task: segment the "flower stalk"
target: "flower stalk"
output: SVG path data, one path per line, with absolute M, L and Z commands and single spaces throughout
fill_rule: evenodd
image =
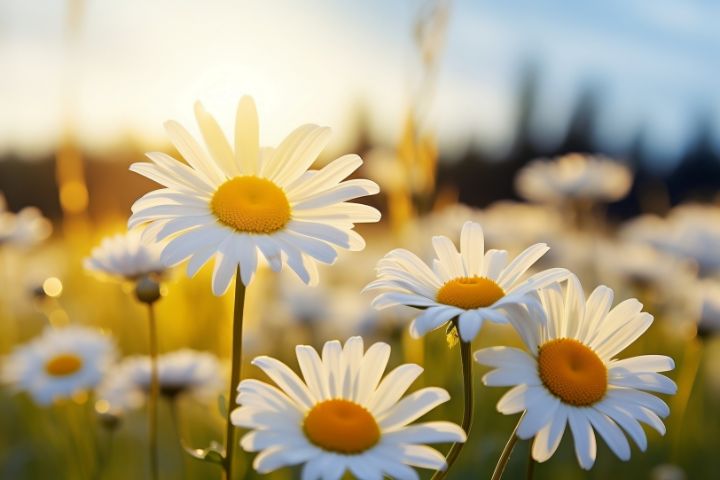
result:
M 532 480 L 534 476 L 534 472 L 535 468 L 537 462 L 534 460 L 532 452 L 532 443 L 529 448 L 528 459 L 528 464 L 526 476 L 526 480 Z
M 683 444 L 682 428 L 684 421 L 687 408 L 693 389 L 696 383 L 703 352 L 703 339 L 699 337 L 695 337 L 690 340 L 689 345 L 686 349 L 682 365 L 678 373 L 677 380 L 677 394 L 672 405 L 673 416 L 675 417 L 674 430 L 674 438 L 671 447 L 671 454 L 670 458 L 675 462 L 679 461 L 680 454 Z
M 474 405 L 474 395 L 472 377 L 472 369 L 471 346 L 470 342 L 460 341 L 460 350 L 462 366 L 464 397 L 464 410 L 461 426 L 469 438 L 470 430 L 472 425 Z M 441 480 L 445 478 L 458 457 L 465 443 L 456 442 L 451 447 L 446 457 L 446 470 L 438 471 L 432 477 L 433 480 Z
M 150 395 L 148 407 L 149 419 L 149 433 L 151 476 L 154 480 L 159 478 L 158 437 L 158 406 L 160 387 L 158 367 L 158 354 L 157 325 L 154 307 L 154 303 L 148 303 L 149 334 L 151 375 L 150 378 Z
M 231 421 L 231 415 L 233 410 L 238 407 L 236 390 L 240 380 L 241 372 L 242 350 L 242 334 L 246 288 L 241 279 L 239 266 L 236 274 L 235 297 L 233 321 L 231 368 L 231 378 L 228 399 L 228 406 L 226 414 L 226 446 L 224 459 L 222 464 L 226 480 L 232 480 L 233 464 L 235 445 L 235 428 Z
M 159 479 L 158 432 L 158 405 L 160 389 L 158 366 L 158 348 L 157 325 L 154 303 L 161 298 L 160 283 L 147 275 L 139 278 L 135 286 L 135 295 L 138 301 L 147 305 L 148 311 L 149 344 L 150 364 L 150 388 L 148 406 L 149 434 L 149 450 L 151 478 L 155 480 Z
M 522 419 L 522 416 L 513 431 L 504 448 L 499 458 L 495 468 L 492 475 L 491 480 L 499 480 L 501 479 L 510 457 L 513 450 L 518 440 L 517 433 L 518 428 Z

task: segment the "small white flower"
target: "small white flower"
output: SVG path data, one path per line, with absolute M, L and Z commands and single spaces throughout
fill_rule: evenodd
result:
M 58 329 L 49 327 L 38 337 L 26 344 L 18 347 L 5 359 L 2 371 L 2 381 L 16 390 L 27 392 L 39 405 L 48 405 L 55 400 L 69 397 L 76 393 L 93 389 L 100 382 L 115 358 L 116 352 L 114 341 L 108 336 L 95 329 L 79 326 L 68 326 Z
M 381 289 L 386 291 L 374 298 L 373 306 L 379 309 L 399 305 L 426 309 L 410 325 L 411 335 L 418 337 L 441 326 L 458 316 L 459 334 L 464 341 L 471 341 L 477 334 L 485 320 L 506 324 L 508 306 L 524 303 L 537 305 L 536 297 L 531 294 L 537 289 L 562 280 L 568 275 L 567 270 L 559 268 L 549 269 L 522 280 L 526 271 L 550 249 L 544 244 L 536 244 L 528 248 L 508 264 L 508 251 L 499 250 L 484 251 L 484 237 L 481 225 L 467 221 L 462 228 L 459 253 L 451 240 L 443 236 L 435 236 L 432 240 L 437 258 L 433 260 L 432 269 L 413 253 L 403 249 L 393 250 L 377 263 L 378 279 L 370 283 L 364 290 Z
M 618 201 L 628 193 L 634 179 L 628 167 L 603 156 L 586 155 L 574 153 L 562 156 L 551 161 L 544 159 L 533 161 L 519 171 L 515 183 L 517 192 L 524 198 L 533 201 L 545 203 L 559 203 L 567 200 L 580 199 L 598 201 Z
M 304 381 L 282 362 L 269 357 L 257 357 L 252 363 L 264 371 L 279 388 L 254 379 L 241 381 L 237 401 L 241 406 L 231 413 L 234 426 L 253 429 L 241 439 L 241 446 L 248 451 L 260 451 L 252 464 L 259 473 L 266 473 L 284 466 L 303 464 L 302 480 L 339 480 L 347 470 L 360 479 L 380 479 L 386 476 L 402 480 L 415 480 L 420 477 L 410 466 L 433 469 L 445 469 L 444 456 L 425 443 L 465 442 L 466 435 L 460 427 L 450 422 L 438 421 L 409 425 L 415 420 L 450 398 L 444 389 L 432 387 L 423 388 L 401 399 L 405 392 L 423 370 L 419 365 L 410 364 L 399 366 L 381 380 L 390 354 L 390 346 L 384 343 L 375 343 L 365 353 L 362 338 L 353 336 L 343 346 L 337 341 L 325 342 L 321 357 L 311 346 L 297 346 L 296 353 Z
M 710 275 L 720 271 L 720 207 L 712 205 L 689 204 L 675 207 L 670 213 L 666 219 L 650 215 L 644 215 L 627 223 L 622 230 L 621 235 L 631 241 L 649 244 L 660 250 L 678 257 L 692 260 L 696 262 L 702 275 Z
M 376 328 L 381 320 L 390 322 L 394 315 L 385 315 L 372 308 L 364 298 L 358 294 L 359 286 L 354 282 L 350 285 L 340 283 L 326 284 L 310 289 L 292 277 L 287 277 L 280 282 L 278 294 L 280 300 L 262 311 L 262 324 L 283 331 L 292 326 L 309 327 L 316 338 L 347 337 Z
M 84 261 L 84 268 L 102 278 L 116 279 L 133 281 L 147 275 L 161 275 L 167 270 L 161 261 L 162 245 L 143 239 L 141 233 L 135 229 L 122 234 L 117 234 L 103 239 L 100 245 L 94 248 L 89 256 Z
M 543 242 L 552 245 L 552 240 L 566 234 L 562 217 L 557 209 L 548 206 L 506 201 L 498 201 L 482 211 L 479 218 L 484 230 L 486 240 L 489 245 L 501 245 L 511 250 L 522 249 L 525 245 Z
M 676 293 L 680 286 L 685 286 L 693 282 L 697 275 L 697 270 L 693 262 L 678 258 L 658 250 L 648 245 L 629 242 L 604 242 L 599 244 L 595 252 L 595 264 L 602 277 L 609 281 L 614 280 L 619 284 L 627 284 L 643 287 L 649 287 L 656 291 L 669 295 Z
M 43 241 L 50 235 L 52 228 L 50 221 L 43 217 L 40 211 L 34 207 L 26 207 L 16 214 L 6 210 L 6 204 L 4 196 L 0 192 L 0 246 L 5 244 L 23 247 L 31 247 Z
M 313 125 L 304 125 L 296 129 L 275 149 L 260 149 L 258 142 L 258 121 L 254 101 L 245 96 L 238 105 L 234 149 L 230 145 L 214 119 L 197 102 L 195 112 L 207 151 L 181 126 L 172 120 L 165 125 L 172 142 L 189 166 L 163 153 L 148 153 L 151 163 L 134 163 L 130 169 L 165 186 L 144 196 L 133 205 L 129 227 L 149 222 L 148 233 L 158 239 L 171 238 L 161 255 L 166 264 L 175 265 L 189 258 L 188 273 L 191 277 L 214 256 L 215 262 L 212 284 L 213 294 L 218 295 L 225 293 L 238 267 L 243 284 L 248 285 L 257 269 L 260 252 L 274 271 L 280 271 L 284 263 L 307 284 L 317 282 L 317 262 L 331 264 L 337 259 L 337 249 L 362 250 L 365 245 L 363 238 L 353 230 L 355 223 L 377 222 L 381 214 L 373 207 L 349 202 L 356 198 L 377 193 L 379 189 L 375 183 L 365 179 L 344 180 L 363 164 L 358 155 L 345 155 L 317 170 L 308 170 L 329 141 L 330 129 Z
M 224 385 L 223 376 L 224 371 L 217 357 L 209 352 L 202 352 L 189 349 L 183 349 L 158 356 L 158 373 L 161 395 L 171 398 L 181 396 L 189 396 L 201 401 L 207 401 L 214 398 Z M 139 407 L 143 404 L 150 390 L 151 378 L 151 365 L 149 356 L 129 356 L 115 366 L 111 374 L 97 389 L 98 398 L 107 402 L 113 411 L 123 411 Z
M 647 446 L 647 439 L 640 422 L 648 424 L 663 435 L 665 428 L 660 418 L 670 414 L 666 403 L 648 392 L 675 394 L 676 383 L 658 373 L 672 370 L 675 364 L 669 356 L 645 355 L 619 360 L 614 357 L 644 333 L 653 321 L 653 316 L 642 311 L 643 305 L 635 299 L 626 300 L 611 309 L 614 295 L 611 289 L 600 285 L 586 300 L 579 281 L 572 275 L 564 291 L 558 285 L 542 289 L 539 294 L 548 319 L 546 325 L 522 319 L 535 313 L 518 306 L 510 318 L 529 353 L 518 348 L 496 347 L 481 349 L 475 353 L 475 361 L 495 368 L 482 378 L 487 386 L 514 386 L 499 401 L 497 408 L 503 414 L 524 413 L 516 434 L 521 439 L 534 438 L 531 455 L 540 463 L 550 458 L 556 450 L 568 424 L 573 435 L 576 455 L 582 468 L 591 469 L 596 457 L 596 431 L 603 438 L 613 452 L 622 460 L 629 460 L 631 452 L 624 430 L 644 452 Z

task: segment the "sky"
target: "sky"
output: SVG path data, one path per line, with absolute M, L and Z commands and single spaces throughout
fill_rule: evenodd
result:
M 258 104 L 262 143 L 275 144 L 300 123 L 318 123 L 334 127 L 334 148 L 340 149 L 354 131 L 353 114 L 362 106 L 369 117 L 378 143 L 395 143 L 407 108 L 413 101 L 421 70 L 412 34 L 421 1 L 284 0 L 272 1 L 203 0 L 124 0 L 120 2 L 86 0 L 76 40 L 67 37 L 67 1 L 3 0 L 0 4 L 0 152 L 14 151 L 29 155 L 51 151 L 69 124 L 84 147 L 101 150 L 132 139 L 155 144 L 164 141 L 163 122 L 172 117 L 191 127 L 193 103 L 199 98 L 229 132 L 236 102 L 243 95 L 252 95 Z M 578 92 L 591 84 L 603 94 L 598 139 L 621 152 L 640 128 L 645 132 L 648 146 L 661 161 L 675 158 L 691 140 L 698 113 L 707 113 L 717 120 L 720 112 L 720 29 L 716 28 L 720 3 L 712 0 L 606 0 L 602 1 L 454 0 L 451 5 L 447 34 L 425 121 L 426 127 L 436 132 L 443 152 L 451 156 L 474 144 L 491 151 L 503 151 L 512 138 L 520 73 L 529 60 L 540 67 L 540 107 L 534 120 L 538 141 L 551 144 L 561 138 Z

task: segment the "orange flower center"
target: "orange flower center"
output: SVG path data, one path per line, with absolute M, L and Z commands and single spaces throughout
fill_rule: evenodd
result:
M 577 406 L 589 406 L 602 399 L 607 389 L 607 367 L 594 351 L 579 341 L 572 339 L 563 338 L 549 341 L 540 347 L 538 357 L 538 368 L 540 377 L 546 388 L 566 403 Z
M 363 407 L 353 402 L 340 399 L 333 399 L 316 404 L 306 416 L 303 427 L 306 435 L 312 443 L 326 450 L 346 454 L 355 454 L 363 452 L 376 444 L 380 437 L 380 429 L 371 413 Z
M 272 181 L 254 176 L 238 176 L 227 181 L 218 188 L 211 199 L 211 210 L 220 222 L 240 232 L 258 234 L 265 234 L 272 233 L 281 229 L 287 224 L 291 216 L 291 209 L 285 192 Z
M 49 375 L 59 377 L 70 375 L 75 373 L 81 369 L 83 365 L 83 359 L 73 354 L 60 354 L 47 361 L 45 365 L 45 370 Z
M 505 293 L 501 287 L 494 281 L 485 277 L 473 276 L 475 277 L 462 277 L 451 280 L 445 283 L 437 292 L 436 299 L 439 303 L 455 306 L 464 309 L 472 309 L 490 306 L 503 297 Z

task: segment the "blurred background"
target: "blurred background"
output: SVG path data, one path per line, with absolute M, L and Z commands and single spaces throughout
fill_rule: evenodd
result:
M 715 27 L 720 5 L 710 0 L 646 2 L 642 0 L 591 2 L 509 0 L 502 2 L 448 1 L 442 17 L 428 20 L 433 2 L 274 1 L 266 2 L 203 1 L 107 2 L 84 0 L 34 2 L 4 0 L 0 6 L 0 186 L 12 207 L 34 204 L 55 218 L 62 210 L 55 177 L 71 177 L 85 183 L 90 196 L 83 200 L 80 187 L 66 189 L 66 210 L 127 211 L 127 203 L 147 187 L 124 167 L 148 150 L 167 148 L 161 124 L 171 117 L 191 126 L 193 101 L 200 98 L 227 128 L 231 123 L 235 101 L 243 94 L 251 94 L 259 105 L 262 143 L 275 144 L 298 123 L 313 122 L 334 127 L 333 150 L 363 153 L 375 146 L 395 148 L 407 128 L 409 108 L 419 129 L 430 132 L 439 151 L 439 185 L 458 188 L 460 198 L 474 205 L 512 196 L 512 172 L 532 158 L 570 151 L 602 152 L 625 159 L 637 169 L 636 184 L 625 208 L 637 210 L 643 195 L 660 194 L 666 206 L 692 196 L 711 194 L 720 181 L 718 109 L 720 97 L 715 81 L 720 74 L 720 34 Z M 57 171 L 64 157 L 79 157 L 83 172 Z M 106 178 L 128 186 L 108 195 Z
M 146 348 L 133 323 L 144 314 L 117 286 L 96 282 L 81 271 L 81 260 L 105 233 L 122 231 L 133 201 L 156 186 L 127 169 L 148 151 L 173 151 L 163 132 L 163 121 L 174 118 L 197 134 L 191 110 L 199 98 L 226 131 L 232 131 L 236 103 L 242 95 L 252 95 L 258 105 L 261 144 L 274 145 L 300 123 L 331 125 L 334 139 L 320 162 L 354 151 L 367 160 L 361 175 L 380 182 L 384 193 L 368 200 L 385 212 L 382 224 L 361 229 L 370 247 L 355 260 L 342 256 L 337 269 L 323 271 L 324 279 L 338 290 L 311 297 L 297 285 L 260 279 L 255 300 L 255 327 L 249 327 L 249 355 L 269 352 L 288 360 L 294 343 L 319 344 L 332 336 L 360 333 L 396 344 L 396 363 L 448 355 L 442 335 L 422 347 L 406 338 L 407 311 L 382 321 L 366 309 L 370 299 L 356 294 L 361 281 L 373 279 L 372 266 L 383 253 L 401 244 L 418 251 L 428 248 L 430 233 L 457 233 L 462 222 L 497 201 L 520 199 L 513 185 L 517 172 L 533 159 L 577 152 L 604 154 L 625 164 L 635 173 L 627 196 L 603 207 L 604 232 L 642 213 L 665 215 L 675 206 L 690 201 L 716 204 L 720 185 L 720 51 L 720 4 L 711 0 L 608 0 L 601 2 L 508 0 L 493 3 L 468 0 L 379 1 L 321 0 L 290 1 L 172 0 L 107 2 L 95 0 L 1 0 L 0 5 L 0 188 L 11 212 L 35 205 L 53 222 L 54 234 L 42 249 L 21 253 L 0 251 L 3 314 L 22 319 L 0 345 L 0 354 L 37 334 L 43 324 L 76 321 L 98 325 L 113 332 L 125 353 L 144 352 Z M 536 478 L 715 478 L 720 472 L 717 454 L 720 415 L 712 407 L 720 397 L 720 376 L 714 367 L 714 384 L 685 400 L 684 436 L 652 437 L 647 455 L 634 450 L 630 465 L 622 463 L 602 446 L 597 468 L 584 475 L 575 464 L 567 439 L 554 459 L 536 469 Z M 231 299 L 210 297 L 208 270 L 192 281 L 176 278 L 160 307 L 161 351 L 190 346 L 227 356 Z M 3 391 L 0 427 L 0 479 L 44 478 L 63 469 L 68 459 L 46 442 L 49 413 Z M 493 407 L 502 392 L 478 386 L 478 441 L 468 447 L 455 478 L 487 477 L 515 420 L 497 414 Z M 124 425 L 102 478 L 143 478 L 146 460 L 133 454 L 134 442 L 144 442 L 143 419 L 138 415 Z M 170 431 L 165 432 L 167 478 L 216 478 L 215 467 L 183 461 Z M 697 330 L 679 336 L 658 330 L 632 353 L 670 354 L 682 360 Z M 221 435 L 221 418 L 207 419 L 202 406 L 189 405 L 185 422 L 199 444 Z M 449 365 L 429 370 L 423 382 L 445 386 L 459 398 L 461 385 L 454 350 Z M 522 476 L 528 447 L 520 444 L 506 478 Z M 517 342 L 508 331 L 493 330 L 479 345 Z M 49 277 L 62 279 L 62 295 L 48 295 L 41 285 Z M 459 405 L 452 404 L 435 415 L 459 421 Z M 260 341 L 269 329 L 283 337 L 271 347 Z M 692 387 L 700 360 L 693 356 L 687 374 Z M 593 270 L 585 287 L 606 278 Z M 571 253 L 552 259 L 569 268 Z M 501 222 L 514 223 L 515 213 L 500 214 Z M 298 320 L 290 331 L 283 322 L 289 315 Z M 267 307 L 267 298 L 280 298 L 275 307 Z M 681 464 L 682 475 L 664 463 Z M 275 478 L 295 478 L 288 469 Z M 587 246 L 578 239 L 575 251 Z

